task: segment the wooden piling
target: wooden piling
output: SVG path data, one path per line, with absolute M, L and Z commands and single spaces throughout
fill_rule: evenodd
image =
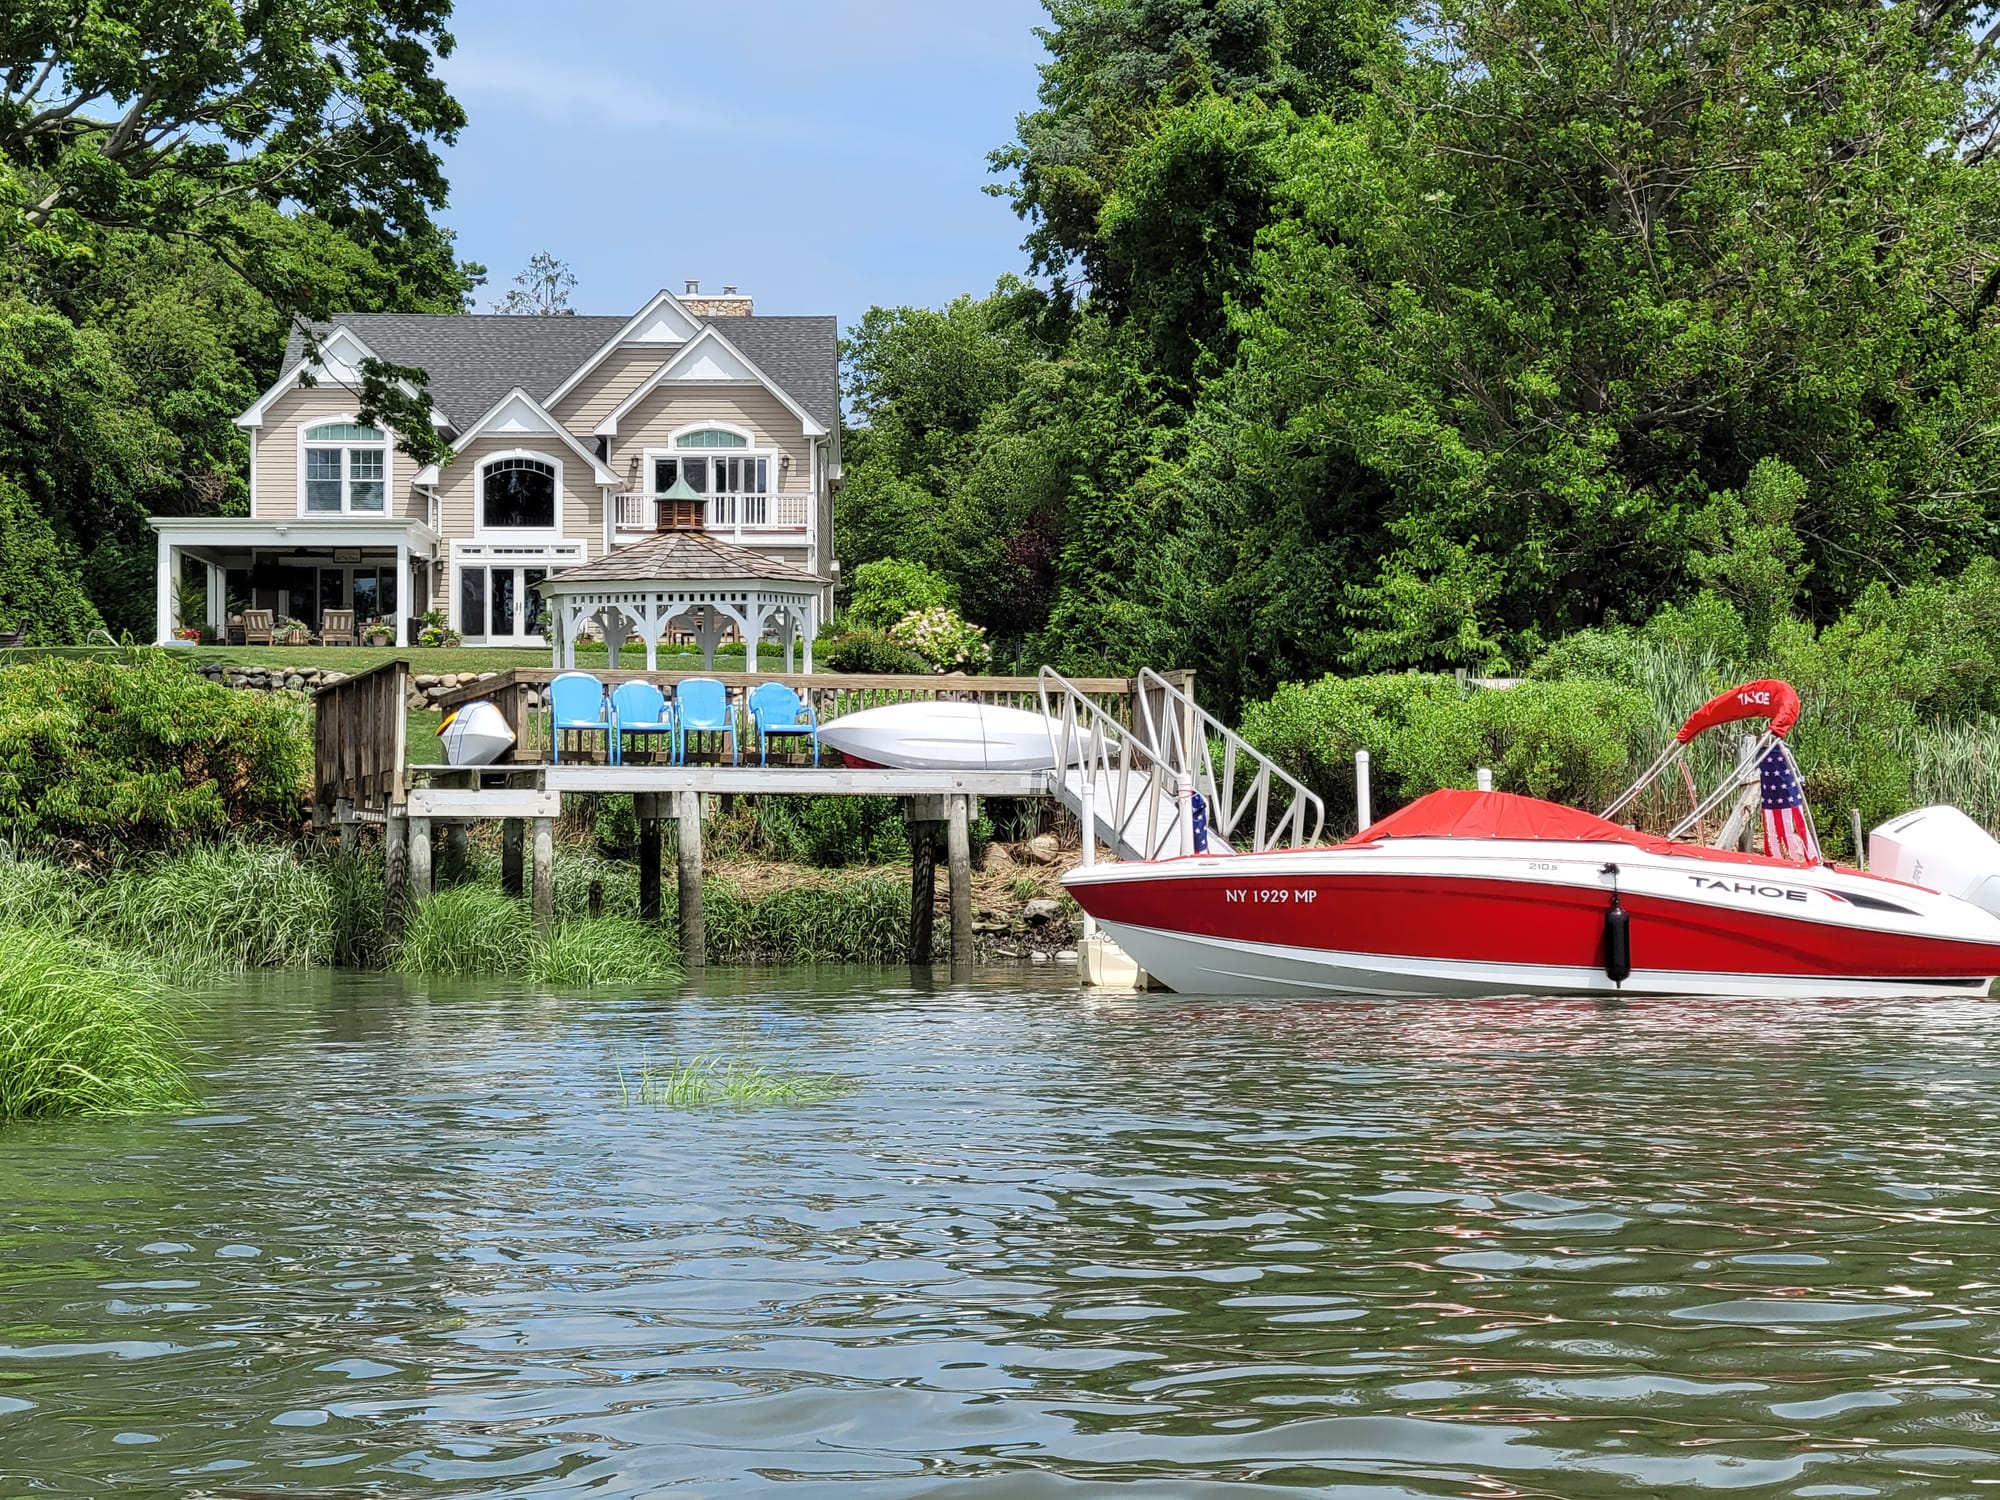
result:
M 519 899 L 525 892 L 524 876 L 525 824 L 521 818 L 503 819 L 501 862 L 501 882 L 505 894 Z
M 401 940 L 408 897 L 408 830 L 406 817 L 393 813 L 388 816 L 384 825 L 385 876 L 384 881 L 385 910 L 383 915 L 386 940 L 393 944 Z
M 907 799 L 905 807 L 906 831 L 912 859 L 910 908 L 908 931 L 908 960 L 912 966 L 929 966 L 932 961 L 934 926 L 935 847 L 940 797 L 922 796 Z
M 950 917 L 950 962 L 954 968 L 969 966 L 973 959 L 973 908 L 971 882 L 970 825 L 970 795 L 959 794 L 948 797 L 947 852 Z
M 411 899 L 420 902 L 428 898 L 433 892 L 433 855 L 432 820 L 427 817 L 411 817 L 407 820 L 409 835 L 409 887 Z
M 460 884 L 467 876 L 470 864 L 468 827 L 465 822 L 455 820 L 438 825 L 442 834 L 441 847 L 438 853 L 434 875 L 434 883 L 440 887 Z
M 677 850 L 679 917 L 683 962 L 690 973 L 705 966 L 705 918 L 702 886 L 703 866 L 700 793 L 683 791 L 676 794 Z
M 533 819 L 531 860 L 532 864 L 532 906 L 537 925 L 546 931 L 553 921 L 555 904 L 553 858 L 553 819 L 542 817 Z
M 642 921 L 659 922 L 662 911 L 662 875 L 660 795 L 653 793 L 634 794 L 633 802 L 638 821 L 638 844 L 639 916 Z

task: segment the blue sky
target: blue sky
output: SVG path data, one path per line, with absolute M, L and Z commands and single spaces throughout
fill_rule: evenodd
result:
M 451 23 L 459 48 L 440 68 L 471 120 L 446 159 L 460 253 L 490 267 L 482 311 L 537 251 L 549 250 L 575 268 L 579 313 L 629 313 L 661 286 L 738 284 L 764 313 L 837 313 L 844 327 L 874 303 L 936 304 L 1022 268 L 1022 225 L 1005 201 L 985 196 L 987 152 L 1012 139 L 1016 114 L 1032 107 L 1042 49 L 1032 29 L 1047 18 L 1038 0 L 666 0 L 461 0 Z

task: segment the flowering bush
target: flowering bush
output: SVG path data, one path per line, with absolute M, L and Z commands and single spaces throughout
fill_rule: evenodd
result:
M 935 670 L 940 672 L 958 669 L 976 671 L 989 663 L 991 655 L 984 628 L 966 621 L 954 610 L 943 606 L 911 611 L 889 629 L 889 639 L 921 656 Z
M 177 626 L 173 632 L 174 640 L 197 643 L 201 640 L 202 634 L 200 627 L 192 626 Z

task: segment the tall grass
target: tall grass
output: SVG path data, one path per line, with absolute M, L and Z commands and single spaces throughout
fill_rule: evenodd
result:
M 87 894 L 82 880 L 75 872 L 47 861 L 17 858 L 0 849 L 0 928 L 16 927 L 52 931 L 67 931 L 85 917 Z
M 1940 804 L 1954 804 L 1987 829 L 2000 831 L 2000 716 L 1982 715 L 1965 720 L 1939 721 L 1898 735 L 1897 752 L 1911 767 L 1911 806 Z
M 757 955 L 780 962 L 830 962 L 885 963 L 903 958 L 907 944 L 909 891 L 907 880 L 868 879 L 823 886 L 798 887 L 773 893 L 756 906 L 753 927 Z
M 105 882 L 93 900 L 95 931 L 111 944 L 149 955 L 178 976 L 254 968 L 299 968 L 331 964 L 335 951 L 336 909 L 334 890 L 321 868 L 297 858 L 287 847 L 233 842 L 191 845 Z
M 400 971 L 425 978 L 520 978 L 557 988 L 585 988 L 609 984 L 672 982 L 681 976 L 676 947 L 671 931 L 626 917 L 561 919 L 545 937 L 538 929 L 528 905 L 489 886 L 467 885 L 436 892 L 409 916 L 394 964 Z
M 668 930 L 626 916 L 558 922 L 534 956 L 529 970 L 536 983 L 555 988 L 584 988 L 612 984 L 675 982 L 682 977 L 676 942 Z
M 538 946 L 538 936 L 528 904 L 489 886 L 466 885 L 435 892 L 408 915 L 394 967 L 405 973 L 428 978 L 517 977 L 527 975 Z
M 192 1099 L 169 995 L 157 977 L 144 968 L 73 935 L 22 927 L 0 927 L 0 1121 L 61 1115 L 120 1113 L 176 1106 Z
M 697 1056 L 656 1071 L 644 1064 L 629 1075 L 621 1065 L 618 1070 L 620 1098 L 623 1105 L 689 1109 L 729 1106 L 799 1105 L 826 1102 L 851 1091 L 852 1085 L 838 1078 L 806 1073 L 782 1064 L 775 1067 L 713 1056 Z

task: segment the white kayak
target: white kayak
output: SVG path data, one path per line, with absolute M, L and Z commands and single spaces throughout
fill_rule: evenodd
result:
M 437 732 L 449 765 L 470 766 L 491 764 L 515 745 L 515 736 L 504 714 L 489 700 L 477 700 L 461 706 L 442 721 Z
M 847 715 L 821 726 L 820 743 L 843 754 L 852 762 L 874 767 L 910 769 L 1044 770 L 1054 765 L 1049 719 L 1040 713 L 974 702 L 932 700 L 892 704 Z

